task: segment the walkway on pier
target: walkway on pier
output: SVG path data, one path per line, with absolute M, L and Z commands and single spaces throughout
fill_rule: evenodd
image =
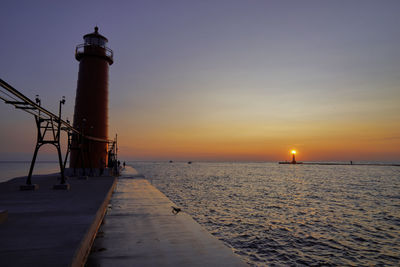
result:
M 8 218 L 0 224 L 0 266 L 82 266 L 90 250 L 91 245 L 105 212 L 117 179 L 113 177 L 91 177 L 87 180 L 79 180 L 73 177 L 66 181 L 72 186 L 69 191 L 52 189 L 53 185 L 59 183 L 56 175 L 46 175 L 32 177 L 34 183 L 39 185 L 39 189 L 35 191 L 19 191 L 19 186 L 25 183 L 26 178 L 17 178 L 0 184 L 0 210 L 8 210 Z
M 125 174 L 119 181 L 115 192 L 111 200 L 111 207 L 107 212 L 104 223 L 101 227 L 98 236 L 95 241 L 87 263 L 88 266 L 247 266 L 244 262 L 227 247 L 204 229 L 187 214 L 183 211 L 175 215 L 171 213 L 173 204 L 169 199 L 146 180 L 134 175 Z M 129 173 L 135 170 L 127 167 Z

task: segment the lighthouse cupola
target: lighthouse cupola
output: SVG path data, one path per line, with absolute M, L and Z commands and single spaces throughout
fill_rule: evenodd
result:
M 86 45 L 97 45 L 103 47 L 105 47 L 107 42 L 108 42 L 107 38 L 106 38 L 98 33 L 98 28 L 96 25 L 95 30 L 95 32 L 88 34 L 84 35 L 83 39 L 84 39 Z
M 110 65 L 113 63 L 113 51 L 106 46 L 108 39 L 100 34 L 99 34 L 97 25 L 94 32 L 87 34 L 83 36 L 84 43 L 77 46 L 75 52 L 75 57 L 79 62 L 85 56 L 93 56 L 102 57 L 107 60 Z

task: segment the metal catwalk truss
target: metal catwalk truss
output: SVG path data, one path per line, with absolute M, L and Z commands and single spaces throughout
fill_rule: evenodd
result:
M 65 102 L 64 96 L 59 103 L 59 114 L 56 115 L 41 106 L 41 101 L 37 95 L 35 101 L 33 101 L 14 88 L 3 80 L 0 78 L 0 99 L 4 101 L 4 103 L 12 105 L 16 108 L 24 111 L 34 116 L 37 128 L 37 139 L 35 149 L 26 183 L 32 186 L 32 182 L 31 178 L 38 152 L 41 146 L 48 144 L 54 145 L 56 147 L 57 151 L 61 177 L 61 184 L 65 184 L 65 179 L 64 172 L 66 165 L 67 159 L 72 149 L 79 149 L 80 145 L 78 148 L 71 147 L 75 137 L 79 145 L 85 140 L 88 140 L 98 142 L 103 142 L 108 143 L 109 151 L 113 157 L 113 161 L 117 159 L 117 149 L 116 140 L 107 140 L 85 135 L 77 129 L 72 126 L 68 120 L 65 121 L 61 119 L 61 114 L 62 106 Z M 60 143 L 60 131 L 66 131 L 68 136 L 67 145 L 67 149 L 64 161 L 62 159 Z M 84 151 L 78 151 L 82 159 Z

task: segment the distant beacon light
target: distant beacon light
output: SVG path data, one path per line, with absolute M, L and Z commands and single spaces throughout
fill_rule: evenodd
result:
M 291 152 L 292 156 L 292 163 L 296 163 L 295 157 L 296 153 L 296 150 L 292 150 Z
M 79 62 L 79 70 L 76 95 L 73 125 L 75 129 L 79 129 L 85 135 L 101 139 L 108 139 L 108 73 L 109 65 L 113 65 L 113 51 L 106 46 L 108 39 L 99 34 L 97 25 L 93 32 L 83 36 L 84 43 L 77 46 L 75 52 L 75 57 Z M 76 139 L 71 146 L 75 148 L 83 147 L 81 154 L 78 149 L 71 150 L 70 168 L 103 168 L 107 160 L 107 143 L 103 142 L 84 140 L 81 144 Z

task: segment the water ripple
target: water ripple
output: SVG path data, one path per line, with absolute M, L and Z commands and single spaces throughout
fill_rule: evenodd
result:
M 194 163 L 190 165 L 183 163 L 135 163 L 131 164 L 173 201 L 191 215 L 212 234 L 224 242 L 252 266 L 299 266 L 386 265 L 399 266 L 400 262 L 400 168 L 364 166 L 285 166 L 276 164 L 260 163 Z

